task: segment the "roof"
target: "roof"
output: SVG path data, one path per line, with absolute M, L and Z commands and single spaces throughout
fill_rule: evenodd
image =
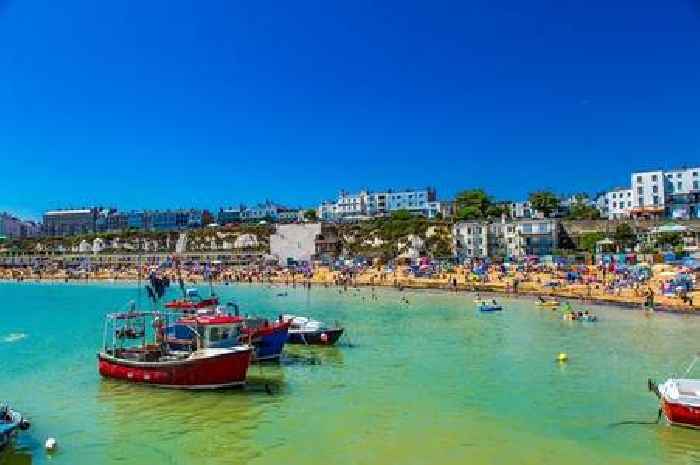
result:
M 244 320 L 240 317 L 233 316 L 227 315 L 205 315 L 203 316 L 199 316 L 188 318 L 184 318 L 178 321 L 178 323 L 183 324 L 195 324 L 200 326 L 217 325 L 222 325 L 238 323 L 242 322 Z
M 688 228 L 686 226 L 674 224 L 671 224 L 667 225 L 663 225 L 652 229 L 652 232 L 657 233 L 681 232 L 685 232 Z
M 47 215 L 57 215 L 78 214 L 88 214 L 92 213 L 92 210 L 88 209 L 74 209 L 72 210 L 62 210 L 48 211 L 44 214 Z

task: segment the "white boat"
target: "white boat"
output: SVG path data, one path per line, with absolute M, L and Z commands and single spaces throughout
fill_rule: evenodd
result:
M 662 411 L 669 424 L 694 428 L 700 428 L 700 379 L 682 378 L 670 378 L 658 385 L 649 379 L 649 389 L 659 397 Z M 690 373 L 698 360 L 698 355 L 694 360 L 686 371 L 684 377 Z

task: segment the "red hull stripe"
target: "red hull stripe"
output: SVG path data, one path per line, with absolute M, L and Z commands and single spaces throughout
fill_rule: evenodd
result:
M 662 400 L 662 409 L 667 419 L 670 423 L 697 428 L 700 428 L 700 407 L 694 407 L 681 404 L 667 402 L 666 400 Z
M 189 360 L 177 363 L 135 363 L 122 361 L 103 354 L 99 355 L 99 371 L 102 376 L 138 383 L 143 383 L 169 387 L 174 387 L 192 389 L 209 389 L 244 384 L 251 357 L 251 351 L 238 351 L 213 357 Z

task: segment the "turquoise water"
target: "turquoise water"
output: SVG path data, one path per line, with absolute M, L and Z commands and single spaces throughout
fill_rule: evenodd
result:
M 103 313 L 121 308 L 136 292 L 127 284 L 57 284 L 1 283 L 0 394 L 33 420 L 33 428 L 0 456 L 0 464 L 282 464 L 594 464 L 700 464 L 700 432 L 653 424 L 611 425 L 625 420 L 654 421 L 657 410 L 656 398 L 646 390 L 646 378 L 679 374 L 699 347 L 700 318 L 644 313 L 607 307 L 592 307 L 603 321 L 595 324 L 562 321 L 558 313 L 537 309 L 529 300 L 501 299 L 506 310 L 498 314 L 478 314 L 469 295 L 378 290 L 379 301 L 370 301 L 368 289 L 340 294 L 337 289 L 288 289 L 289 297 L 275 297 L 279 290 L 255 285 L 223 286 L 216 290 L 225 299 L 235 298 L 245 311 L 274 317 L 281 312 L 311 315 L 325 321 L 343 321 L 353 345 L 334 348 L 292 347 L 281 366 L 252 367 L 248 389 L 216 392 L 179 392 L 102 380 L 97 372 L 95 355 L 102 340 Z M 59 450 L 50 456 L 43 449 L 43 441 L 50 436 L 58 438 Z M 567 364 L 554 363 L 555 354 L 564 351 L 571 357 Z

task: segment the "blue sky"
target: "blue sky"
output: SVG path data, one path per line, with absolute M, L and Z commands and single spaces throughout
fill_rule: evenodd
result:
M 564 192 L 596 191 L 628 182 L 630 170 L 700 163 L 700 4 L 689 0 L 649 1 L 558 0 L 396 1 L 175 1 L 0 0 L 0 208 L 35 218 L 45 209 L 90 204 L 113 205 L 123 208 L 210 207 L 269 199 L 292 205 L 312 205 L 342 189 L 436 186 L 441 197 L 449 197 L 462 188 L 484 187 L 497 198 L 523 199 L 529 191 L 545 187 Z

